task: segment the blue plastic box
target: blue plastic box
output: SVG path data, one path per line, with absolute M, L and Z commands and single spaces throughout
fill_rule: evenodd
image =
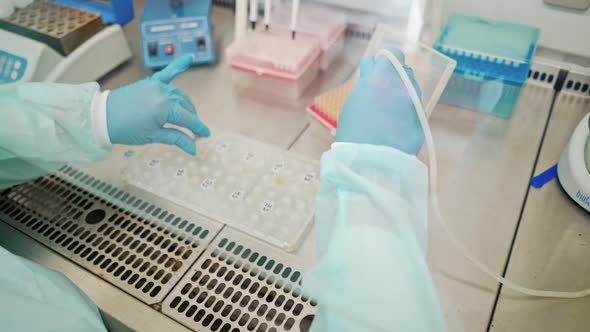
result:
M 93 12 L 100 14 L 104 24 L 118 24 L 122 26 L 126 24 L 132 20 L 134 16 L 134 9 L 132 0 L 112 0 L 108 1 L 102 0 L 49 0 L 64 5 L 81 9 Z
M 536 48 L 540 33 L 538 28 L 477 17 L 454 14 L 450 16 L 434 46 L 439 51 L 457 61 L 457 66 L 441 98 L 442 102 L 504 117 L 510 117 L 519 96 L 521 88 L 526 80 Z

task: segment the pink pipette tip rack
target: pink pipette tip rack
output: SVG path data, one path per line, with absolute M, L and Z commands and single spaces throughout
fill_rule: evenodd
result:
M 233 71 L 233 83 L 243 88 L 255 89 L 265 93 L 285 97 L 298 98 L 317 75 L 319 71 L 319 60 L 320 52 L 319 42 L 315 39 L 299 35 L 294 41 L 289 33 L 278 31 L 255 31 L 249 33 L 243 38 L 231 44 L 227 50 L 227 61 Z

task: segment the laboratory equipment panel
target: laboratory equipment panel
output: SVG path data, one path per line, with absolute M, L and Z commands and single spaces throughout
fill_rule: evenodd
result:
M 563 188 L 573 200 L 585 209 L 590 211 L 590 165 L 588 161 L 590 160 L 590 147 L 589 143 L 590 135 L 590 114 L 587 114 L 580 122 L 574 131 L 568 144 L 562 153 L 558 166 L 558 174 L 560 182 Z
M 21 79 L 24 75 L 26 71 L 27 65 L 27 61 L 25 58 L 17 56 L 13 54 L 0 50 L 0 84 L 6 83 L 10 83 L 15 82 Z
M 0 40 L 7 41 L 6 45 L 10 45 L 10 49 L 0 45 L 0 84 L 41 80 L 45 78 L 49 72 L 64 58 L 54 50 L 46 45 L 33 39 L 29 39 L 17 34 L 0 29 Z
M 210 16 L 211 10 L 211 0 L 178 0 L 174 1 L 148 0 L 145 4 L 144 12 L 140 20 L 140 35 L 143 61 L 146 68 L 153 69 L 162 68 L 176 58 L 189 53 L 193 57 L 192 65 L 211 63 L 215 61 L 215 52 L 213 44 L 212 29 Z
M 131 53 L 121 26 L 114 24 L 105 27 L 101 19 L 105 12 L 91 12 L 56 3 L 44 1 L 36 1 L 23 8 L 17 8 L 13 14 L 0 20 L 0 84 L 20 82 L 43 81 L 66 83 L 82 83 L 96 80 L 131 57 Z

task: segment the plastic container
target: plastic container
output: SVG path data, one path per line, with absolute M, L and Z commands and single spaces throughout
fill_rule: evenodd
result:
M 386 25 L 381 24 L 376 27 L 375 32 L 370 41 L 364 56 L 374 55 L 380 50 L 387 47 L 393 46 L 402 50 L 405 56 L 405 64 L 412 68 L 416 80 L 422 93 L 422 102 L 428 117 L 431 115 L 454 70 L 457 63 L 451 58 L 418 41 L 407 39 L 404 34 L 400 34 L 397 29 Z
M 376 29 L 365 52 L 365 56 L 373 55 L 383 48 L 394 46 L 402 50 L 405 55 L 405 63 L 413 69 L 414 75 L 422 93 L 422 100 L 427 116 L 431 115 L 454 70 L 456 62 L 443 54 L 417 41 L 412 41 L 397 33 L 397 29 L 381 24 Z M 337 126 L 337 119 L 345 100 L 356 82 L 358 75 L 358 69 L 354 76 L 342 85 L 331 90 L 317 97 L 314 102 L 307 110 L 313 117 L 317 119 L 334 134 Z
M 321 51 L 320 68 L 325 71 L 330 65 L 341 53 L 344 47 L 344 36 L 347 24 L 347 18 L 345 14 L 338 11 L 315 5 L 302 5 L 299 11 L 297 26 L 297 36 L 304 36 L 317 39 L 320 44 Z M 284 31 L 290 31 L 291 15 L 291 6 L 280 6 L 272 15 L 272 20 L 270 26 L 271 29 L 278 29 Z
M 436 49 L 457 61 L 455 72 L 441 99 L 444 102 L 504 117 L 511 116 L 522 86 L 526 80 L 536 48 L 540 33 L 539 29 L 533 27 L 469 16 L 459 15 L 451 15 L 435 44 Z
M 317 75 L 319 71 L 320 61 L 319 63 L 320 50 L 318 40 L 301 36 L 292 41 L 290 33 L 275 31 L 256 31 L 248 33 L 244 38 L 232 43 L 227 49 L 227 61 L 232 69 L 232 79 L 235 85 L 248 90 L 258 91 L 264 94 L 282 98 L 297 99 L 305 90 Z
M 131 161 L 124 174 L 125 180 L 130 184 L 192 210 L 241 230 L 288 251 L 296 250 L 313 219 L 315 208 L 315 195 L 319 186 L 319 163 L 305 158 L 291 152 L 232 133 L 214 130 L 211 137 L 197 140 L 198 152 L 196 157 L 192 157 L 173 146 L 153 145 Z
M 111 24 L 115 23 L 123 26 L 132 20 L 134 16 L 133 0 L 113 0 L 109 1 L 99 0 L 51 0 L 64 5 L 81 9 L 100 14 L 101 17 L 104 24 Z

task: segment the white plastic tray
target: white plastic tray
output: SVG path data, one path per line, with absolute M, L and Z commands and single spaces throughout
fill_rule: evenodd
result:
M 130 184 L 241 230 L 288 251 L 296 250 L 313 218 L 315 206 L 315 197 L 319 184 L 319 162 L 306 159 L 296 154 L 236 134 L 215 130 L 210 138 L 197 140 L 197 156 L 193 157 L 172 146 L 154 145 L 132 160 L 124 174 L 125 180 Z

